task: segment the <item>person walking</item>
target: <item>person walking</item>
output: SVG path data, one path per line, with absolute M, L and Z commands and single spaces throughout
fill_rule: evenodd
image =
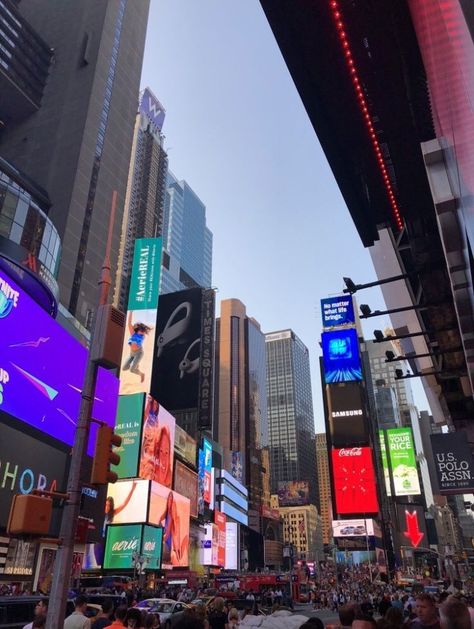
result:
M 104 629 L 112 624 L 111 616 L 113 611 L 114 606 L 112 600 L 106 598 L 102 603 L 102 610 L 96 617 L 96 618 L 92 624 L 92 629 Z
M 41 598 L 36 605 L 34 613 L 35 619 L 38 617 L 47 616 L 48 606 L 49 602 L 47 598 Z M 34 620 L 26 625 L 25 625 L 23 629 L 32 629 Z

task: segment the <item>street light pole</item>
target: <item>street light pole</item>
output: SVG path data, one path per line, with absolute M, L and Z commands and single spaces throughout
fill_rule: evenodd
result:
M 63 508 L 58 548 L 54 564 L 54 571 L 46 624 L 46 629 L 57 629 L 63 625 L 66 612 L 67 593 L 70 583 L 76 528 L 80 512 L 82 492 L 82 469 L 87 449 L 92 408 L 97 375 L 97 363 L 88 358 L 84 383 L 81 395 L 81 403 L 79 417 L 72 452 L 67 491 L 68 498 Z M 105 305 L 108 300 L 111 282 L 110 277 L 110 259 L 111 237 L 115 216 L 117 194 L 115 190 L 112 199 L 112 204 L 109 225 L 107 247 L 99 283 L 100 289 L 100 305 Z M 97 330 L 94 326 L 91 342 L 91 347 Z

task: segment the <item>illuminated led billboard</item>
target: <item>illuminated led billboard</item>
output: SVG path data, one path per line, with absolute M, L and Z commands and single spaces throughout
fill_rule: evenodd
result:
M 278 484 L 278 502 L 280 507 L 289 506 L 299 506 L 309 504 L 309 483 L 306 481 L 280 481 Z
M 453 433 L 439 434 L 435 434 L 431 435 L 431 441 L 433 452 L 440 493 L 443 494 L 455 494 L 472 493 L 474 490 L 474 462 L 471 448 L 467 439 L 467 434 L 463 431 L 458 431 Z
M 386 433 L 389 458 L 395 494 L 397 496 L 419 495 L 421 492 L 417 468 L 416 453 L 410 428 L 406 427 L 402 428 L 388 429 Z
M 342 447 L 348 444 L 360 446 L 369 444 L 369 437 L 368 424 L 362 385 L 358 382 L 343 383 L 326 385 L 326 396 L 328 407 L 328 419 L 330 436 L 331 442 L 334 447 Z
M 132 569 L 134 565 L 133 557 L 135 553 L 140 554 L 146 558 L 145 570 L 156 570 L 161 568 L 161 558 L 163 531 L 161 527 L 157 527 L 139 524 L 125 524 L 123 525 L 111 525 L 107 527 L 104 560 L 104 569 Z
M 355 316 L 352 295 L 343 295 L 340 296 L 325 298 L 321 300 L 321 304 L 322 324 L 324 328 L 354 324 L 355 322 Z
M 149 510 L 149 522 L 163 527 L 163 549 L 162 562 L 164 570 L 175 567 L 185 567 L 189 565 L 189 540 L 190 518 L 190 500 L 160 484 L 152 482 L 151 487 Z
M 197 517 L 198 513 L 198 475 L 179 461 L 175 461 L 174 486 L 174 490 L 178 493 L 190 499 L 190 515 L 193 517 Z
M 149 485 L 149 481 L 145 480 L 124 480 L 108 485 L 105 520 L 107 524 L 127 524 L 131 522 L 138 523 L 147 523 L 148 509 Z
M 139 474 L 140 478 L 150 479 L 166 487 L 170 488 L 172 484 L 175 434 L 175 418 L 149 394 L 146 400 L 144 415 Z
M 342 329 L 322 333 L 322 340 L 323 360 L 326 384 L 330 384 L 340 382 L 349 382 L 362 380 L 362 371 L 359 352 L 359 344 L 356 329 Z
M 379 509 L 376 488 L 376 479 L 372 456 L 372 449 L 368 447 L 349 447 L 332 450 L 332 461 L 334 488 L 334 495 L 337 514 L 341 515 L 378 513 Z

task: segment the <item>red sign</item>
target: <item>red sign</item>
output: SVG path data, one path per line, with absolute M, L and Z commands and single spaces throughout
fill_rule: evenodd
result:
M 211 497 L 211 475 L 207 470 L 204 474 L 204 489 L 203 498 L 205 502 L 210 503 Z
M 376 489 L 376 481 L 371 447 L 349 447 L 332 450 L 332 461 L 336 508 L 338 515 L 349 514 L 353 515 L 358 514 L 363 515 L 375 513 L 379 511 Z
M 417 511 L 410 512 L 407 508 L 405 511 L 405 516 L 406 530 L 403 534 L 411 543 L 413 547 L 417 548 L 424 537 L 424 533 L 419 529 L 418 515 Z
M 214 520 L 218 530 L 218 544 L 217 565 L 221 567 L 225 567 L 225 557 L 226 535 L 226 515 L 216 509 L 214 513 Z

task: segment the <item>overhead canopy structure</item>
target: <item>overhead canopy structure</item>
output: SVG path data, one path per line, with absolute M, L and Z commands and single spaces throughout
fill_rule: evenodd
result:
M 427 76 L 408 0 L 260 0 L 262 6 L 362 241 L 366 247 L 370 247 L 378 275 L 382 279 L 390 269 L 411 275 L 402 284 L 386 285 L 384 295 L 390 308 L 408 305 L 407 301 L 428 306 L 416 312 L 413 324 L 403 331 L 427 331 L 418 345 L 413 340 L 412 351 L 424 345 L 429 353 L 439 353 L 440 357 L 413 364 L 414 368 L 437 373 L 424 383 L 431 389 L 430 402 L 436 399 L 440 412 L 435 414 L 438 420 L 444 418 L 462 427 L 474 424 L 473 383 L 474 377 L 474 319 L 471 330 L 459 310 L 474 306 L 465 299 L 460 307 L 444 238 L 427 173 L 426 143 L 436 139 L 438 132 L 433 115 Z M 381 259 L 382 240 L 391 247 L 392 265 Z M 471 268 L 466 268 L 464 274 L 472 292 Z M 396 330 L 399 324 L 392 319 Z

